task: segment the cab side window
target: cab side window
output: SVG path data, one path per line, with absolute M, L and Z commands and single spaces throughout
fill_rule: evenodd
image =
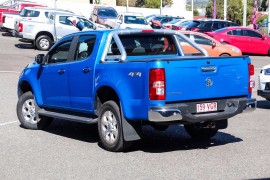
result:
M 68 20 L 68 16 L 59 16 L 59 23 L 66 25 L 72 25 L 72 23 Z
M 71 44 L 72 41 L 70 40 L 68 41 L 66 41 L 62 43 L 57 46 L 51 51 L 49 52 L 48 63 L 49 64 L 64 63 L 68 61 L 68 57 Z
M 75 58 L 73 58 L 77 61 L 86 59 L 92 54 L 96 40 L 96 36 L 94 35 L 87 35 L 83 36 L 80 36 L 79 40 L 75 53 Z

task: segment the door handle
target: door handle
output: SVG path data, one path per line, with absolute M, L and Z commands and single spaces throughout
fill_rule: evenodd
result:
M 83 69 L 83 72 L 86 73 L 90 72 L 90 68 L 87 67 Z
M 60 75 L 65 73 L 65 70 L 61 69 L 62 70 L 58 70 L 58 74 L 60 74 Z

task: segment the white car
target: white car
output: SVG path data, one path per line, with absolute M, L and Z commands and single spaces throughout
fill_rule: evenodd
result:
M 269 101 L 270 101 L 270 64 L 265 66 L 264 66 L 260 72 L 258 82 L 258 87 L 257 94 L 262 97 Z
M 120 13 L 117 18 L 115 24 L 114 29 L 134 29 L 132 28 L 141 29 L 152 29 L 152 28 L 147 22 L 144 16 L 140 13 Z

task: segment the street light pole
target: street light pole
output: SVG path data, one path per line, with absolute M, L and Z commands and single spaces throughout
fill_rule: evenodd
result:
M 247 8 L 247 0 L 244 0 L 243 4 L 244 3 L 243 17 L 243 26 L 246 27 L 246 22 Z
M 128 12 L 129 2 L 129 0 L 126 0 L 126 12 Z
M 214 0 L 214 8 L 213 6 L 214 10 L 213 15 L 213 19 L 216 19 L 216 0 Z
M 226 20 L 227 16 L 227 0 L 224 0 L 224 20 Z
M 162 0 L 160 0 L 160 15 L 162 15 Z

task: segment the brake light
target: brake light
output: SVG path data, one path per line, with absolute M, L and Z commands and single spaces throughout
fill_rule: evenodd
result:
M 23 24 L 21 23 L 19 23 L 18 30 L 18 32 L 23 32 Z
M 145 29 L 147 30 L 143 30 L 140 32 L 147 33 L 151 33 L 155 31 L 150 29 L 150 30 Z
M 191 32 L 192 31 L 198 32 L 199 30 L 199 28 L 191 28 Z
M 252 88 L 256 87 L 255 86 L 255 84 L 254 80 L 250 79 L 252 78 L 250 77 L 254 75 L 254 65 L 250 64 L 248 65 L 249 75 L 249 88 L 248 92 L 251 93 L 252 92 Z
M 2 23 L 5 23 L 6 16 L 3 16 L 2 21 Z
M 158 68 L 154 69 L 151 69 L 149 75 L 149 99 L 152 100 L 165 100 L 166 87 L 165 78 L 165 72 L 164 68 Z
M 182 28 L 183 27 L 173 26 L 172 29 L 175 30 L 181 30 Z
M 166 25 L 165 28 L 170 29 L 171 29 L 171 25 Z

